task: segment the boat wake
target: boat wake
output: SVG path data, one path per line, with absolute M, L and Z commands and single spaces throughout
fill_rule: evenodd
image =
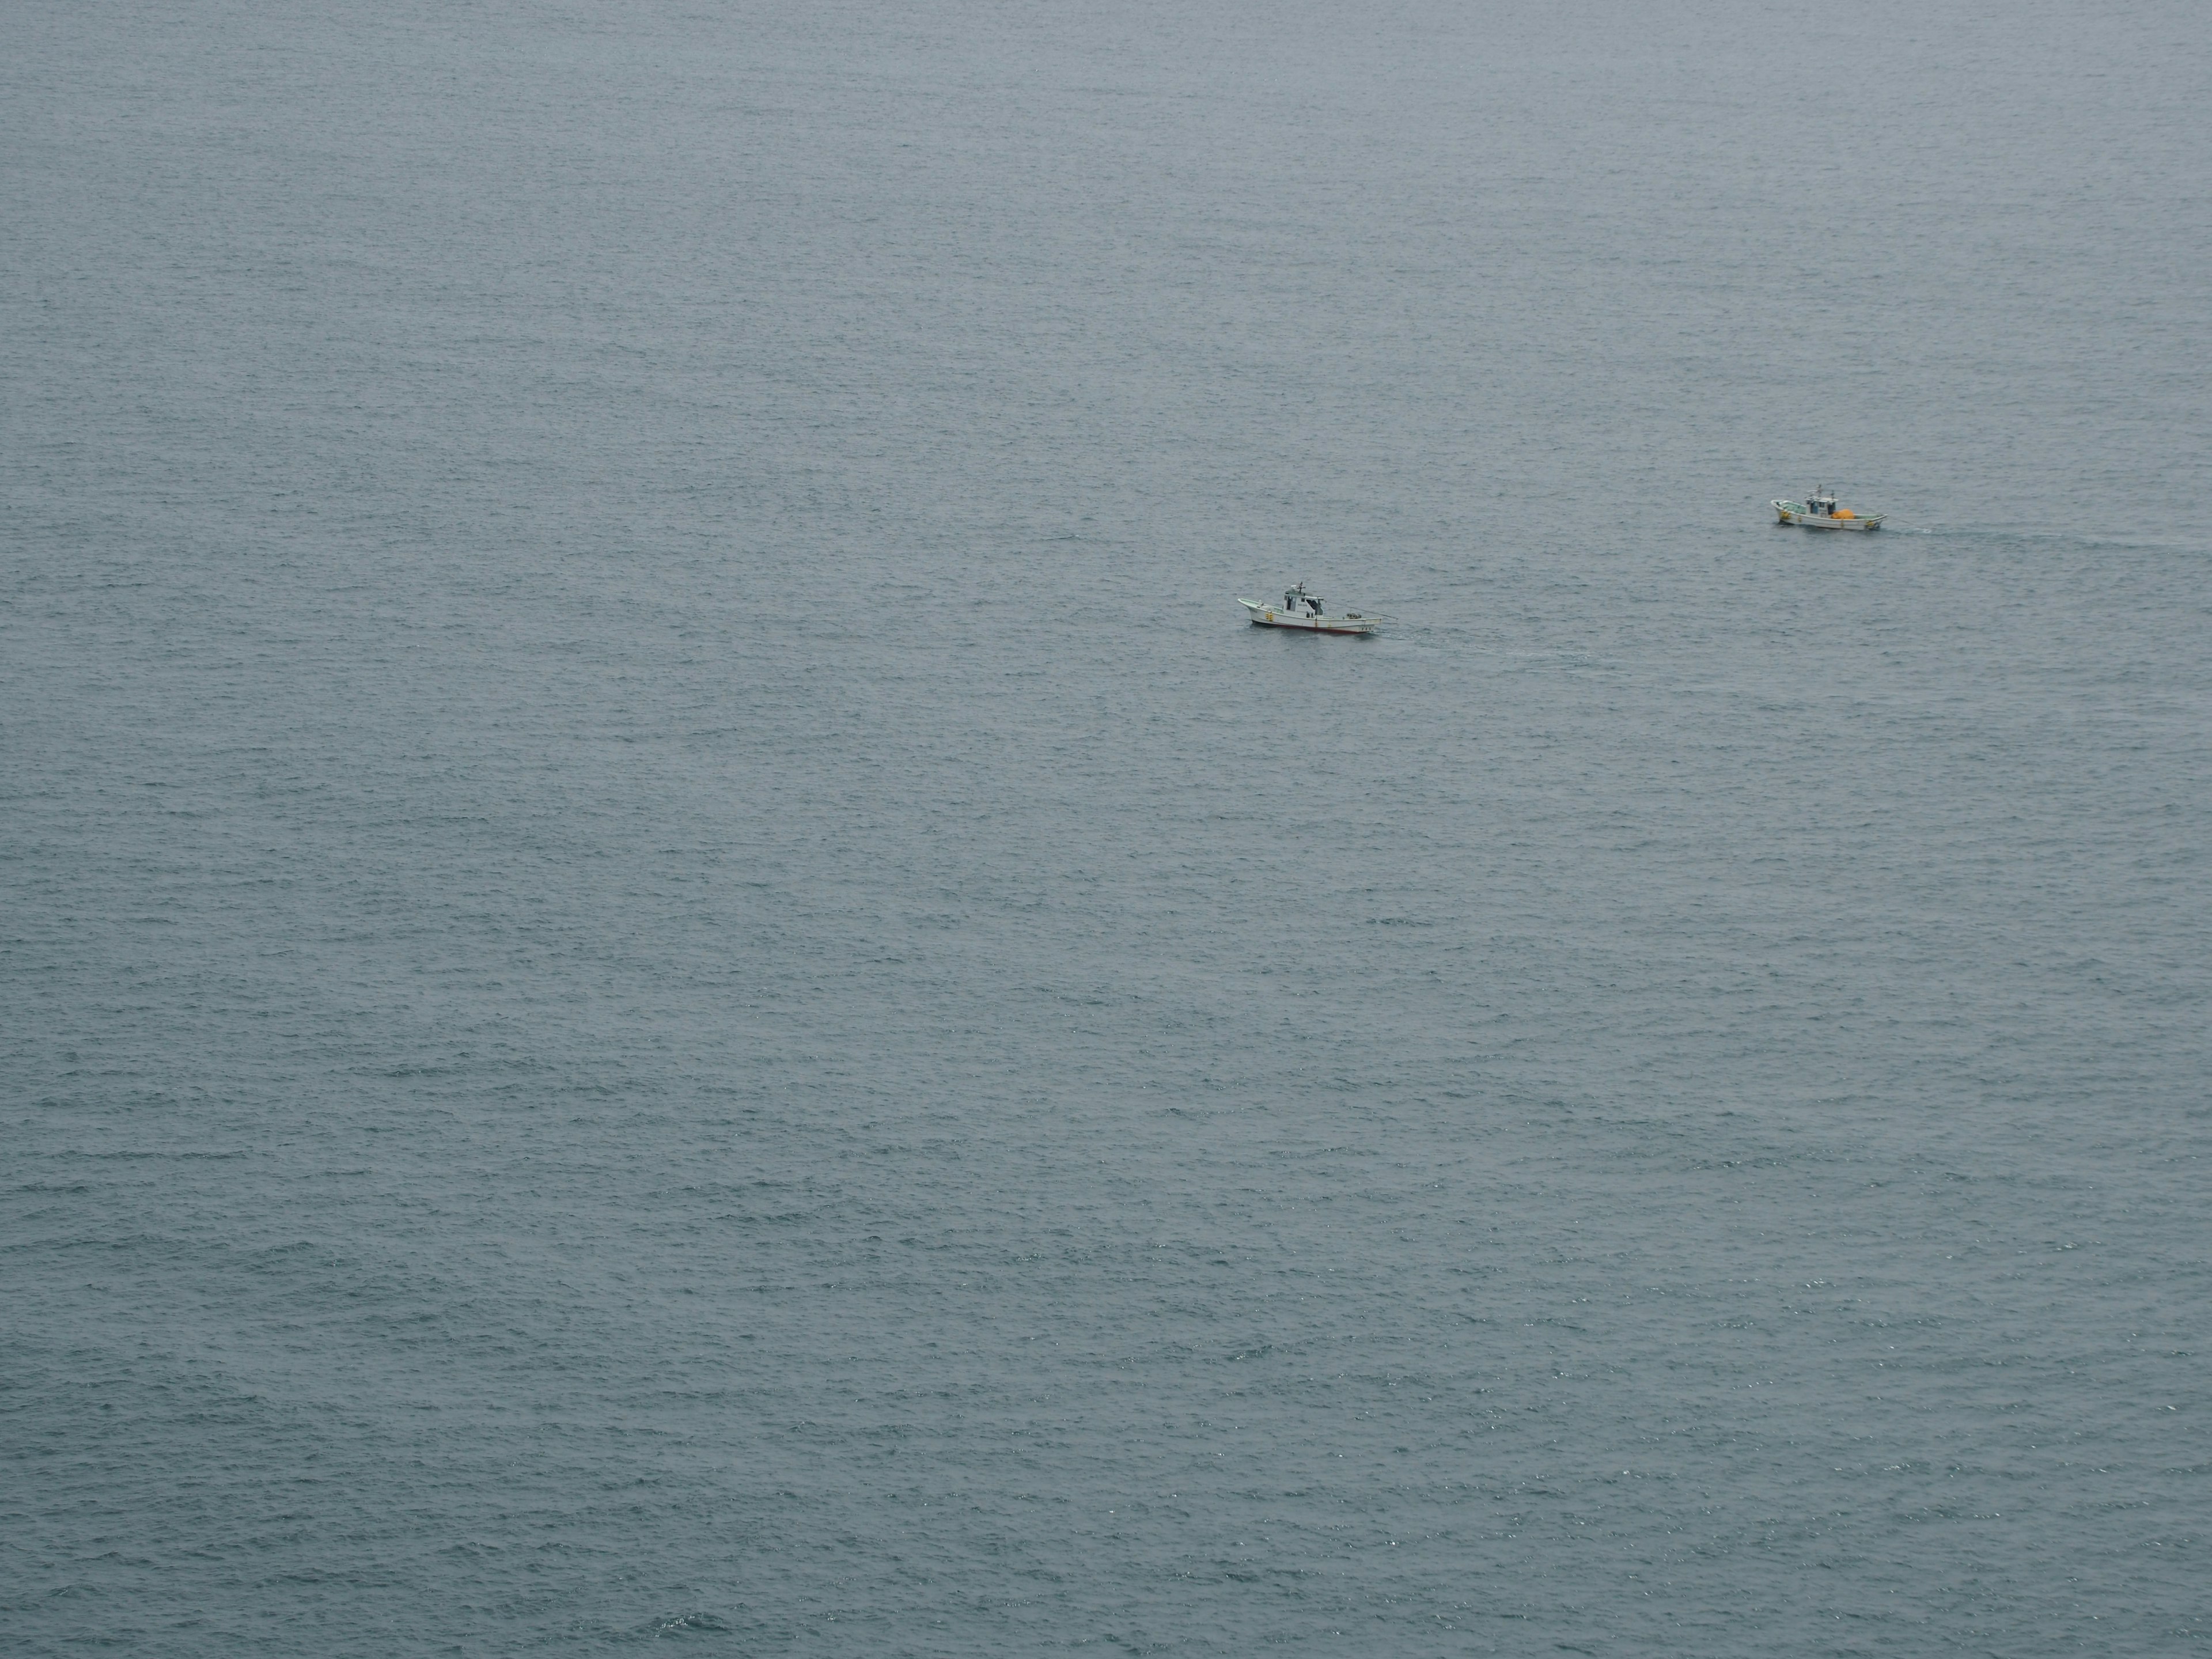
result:
M 1886 534 L 1972 541 L 2048 544 L 2056 546 L 2118 549 L 2179 552 L 2203 550 L 2202 543 L 2168 538 L 2102 535 L 2074 532 L 2002 528 L 1982 526 L 1950 527 L 1941 526 L 1884 527 Z

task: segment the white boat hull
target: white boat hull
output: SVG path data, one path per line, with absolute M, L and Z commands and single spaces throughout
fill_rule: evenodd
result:
M 1370 635 L 1376 632 L 1382 619 L 1361 616 L 1295 615 L 1279 607 L 1241 598 L 1237 602 L 1246 609 L 1250 621 L 1255 625 L 1339 635 Z
M 1806 511 L 1801 504 L 1777 500 L 1771 502 L 1781 523 L 1812 528 L 1866 532 L 1878 530 L 1882 523 L 1881 515 L 1843 517 L 1832 517 Z

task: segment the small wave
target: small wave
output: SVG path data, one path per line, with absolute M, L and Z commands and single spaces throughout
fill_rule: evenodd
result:
M 660 1620 L 653 1626 L 653 1634 L 657 1638 L 665 1637 L 727 1632 L 731 1627 L 714 1614 L 702 1612 L 694 1612 Z

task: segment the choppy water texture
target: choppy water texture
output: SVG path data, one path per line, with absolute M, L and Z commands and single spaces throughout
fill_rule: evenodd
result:
M 2169 1654 L 2207 1646 L 2208 1050 L 2212 49 L 2196 4 L 1869 8 L 7 5 L 0 64 L 0 997 L 1 1634 L 15 1654 L 570 1653 L 673 1642 L 748 1654 Z M 1401 623 L 1371 643 L 1251 630 L 1231 603 L 1297 579 Z M 1772 526 L 1764 501 L 1829 481 L 1893 527 L 1848 541 Z

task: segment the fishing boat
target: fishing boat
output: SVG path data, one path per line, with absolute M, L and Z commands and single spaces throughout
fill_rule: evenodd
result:
M 1372 635 L 1385 617 L 1354 612 L 1330 615 L 1322 599 L 1308 592 L 1303 581 L 1286 590 L 1279 605 L 1243 598 L 1238 600 L 1255 625 L 1304 629 L 1316 632 L 1346 635 Z
M 1805 501 L 1778 499 L 1771 501 L 1781 524 L 1817 528 L 1856 531 L 1877 531 L 1882 524 L 1881 514 L 1861 515 L 1850 508 L 1840 507 L 1832 493 L 1825 487 L 1810 494 Z

